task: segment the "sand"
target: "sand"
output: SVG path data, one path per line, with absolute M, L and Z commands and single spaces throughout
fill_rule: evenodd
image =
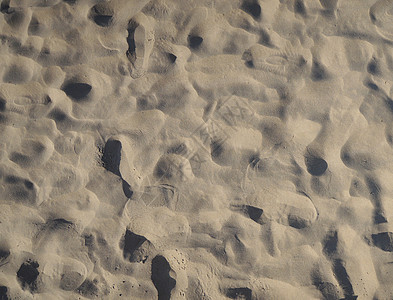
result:
M 1 0 L 0 8 L 0 299 L 160 299 L 216 300 L 221 299 L 376 299 L 393 299 L 393 183 L 393 2 L 389 0 L 213 0 Z

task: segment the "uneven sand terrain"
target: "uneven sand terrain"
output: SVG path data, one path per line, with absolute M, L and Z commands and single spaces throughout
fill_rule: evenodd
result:
M 222 299 L 363 299 L 388 300 L 393 298 L 393 0 L 1 0 L 0 5 L 0 299 L 161 299 L 217 300 Z

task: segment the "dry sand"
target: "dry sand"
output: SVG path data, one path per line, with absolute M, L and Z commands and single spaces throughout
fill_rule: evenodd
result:
M 393 159 L 393 0 L 67 0 L 1 0 L 0 20 L 0 299 L 179 299 L 202 300 L 235 299 L 393 299 Z

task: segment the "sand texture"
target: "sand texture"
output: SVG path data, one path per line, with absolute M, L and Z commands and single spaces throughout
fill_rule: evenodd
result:
M 393 300 L 393 0 L 0 0 L 0 300 L 158 299 L 211 300 L 231 299 L 262 300 L 354 299 Z

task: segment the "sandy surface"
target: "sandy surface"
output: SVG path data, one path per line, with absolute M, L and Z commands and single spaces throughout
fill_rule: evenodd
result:
M 388 0 L 129 0 L 1 0 L 0 12 L 0 299 L 189 299 L 194 300 L 239 299 L 393 299 L 393 159 L 393 1 Z

